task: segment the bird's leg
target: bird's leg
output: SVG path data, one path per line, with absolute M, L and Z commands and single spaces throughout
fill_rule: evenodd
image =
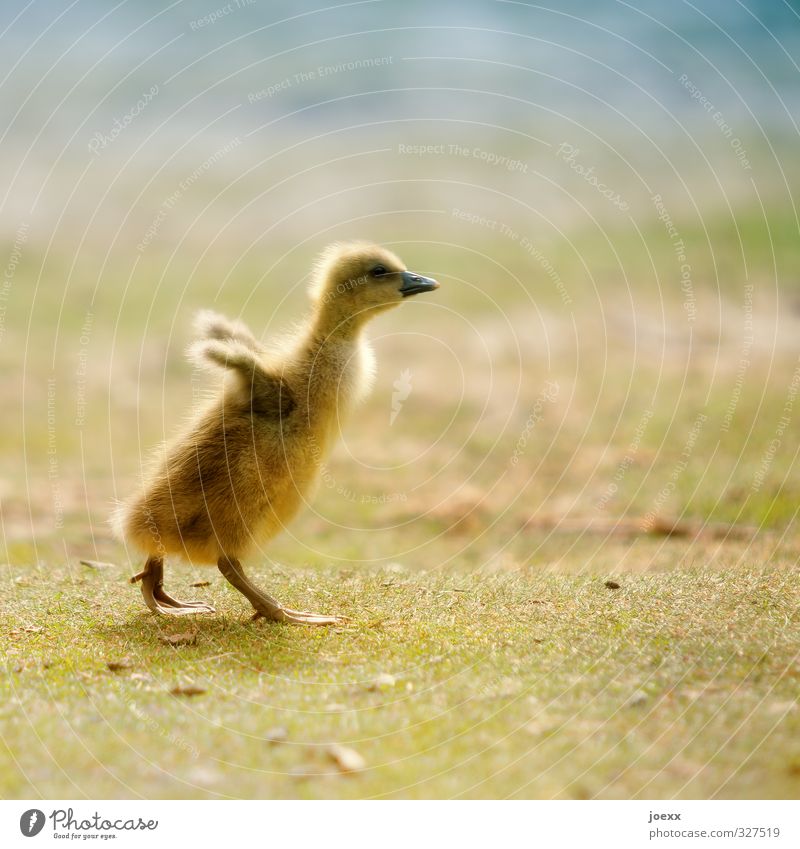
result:
M 345 617 L 320 615 L 295 610 L 285 607 L 275 599 L 258 589 L 246 576 L 239 561 L 233 558 L 221 557 L 218 561 L 218 566 L 221 572 L 228 582 L 246 597 L 256 610 L 253 620 L 263 617 L 275 621 L 295 624 L 318 625 L 327 625 L 338 624 L 348 621 Z
M 181 601 L 173 598 L 163 589 L 163 557 L 152 556 L 147 559 L 144 570 L 131 578 L 129 582 L 133 583 L 142 580 L 142 594 L 149 609 L 156 613 L 168 615 L 183 615 L 195 613 L 214 613 L 215 609 L 206 603 L 198 601 L 194 602 Z

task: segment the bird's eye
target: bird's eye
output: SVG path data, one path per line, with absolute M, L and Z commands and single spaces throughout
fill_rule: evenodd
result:
M 378 265 L 372 269 L 371 273 L 373 277 L 380 277 L 388 273 L 386 268 L 382 265 Z

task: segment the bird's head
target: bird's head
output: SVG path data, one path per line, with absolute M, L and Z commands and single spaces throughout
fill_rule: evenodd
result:
M 335 322 L 359 325 L 379 312 L 399 304 L 407 297 L 436 289 L 439 285 L 436 281 L 407 270 L 405 264 L 392 252 L 377 245 L 351 242 L 333 244 L 324 251 L 317 262 L 311 288 L 311 295 L 316 307 Z

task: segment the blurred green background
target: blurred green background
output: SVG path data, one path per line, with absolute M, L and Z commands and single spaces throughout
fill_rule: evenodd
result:
M 266 339 L 303 314 L 308 269 L 315 253 L 334 238 L 368 238 L 394 247 L 411 267 L 442 279 L 441 293 L 388 316 L 371 328 L 380 362 L 375 392 L 332 461 L 343 488 L 369 497 L 389 492 L 405 495 L 379 512 L 324 491 L 295 541 L 315 535 L 303 558 L 387 558 L 404 550 L 393 530 L 404 512 L 433 521 L 417 544 L 437 546 L 437 508 L 479 491 L 496 524 L 541 512 L 619 515 L 651 512 L 699 413 L 709 417 L 662 511 L 786 528 L 796 514 L 795 447 L 786 438 L 766 460 L 797 364 L 799 223 L 793 193 L 797 183 L 798 19 L 791 6 L 770 3 L 681 5 L 574 3 L 552 10 L 519 3 L 354 3 L 317 9 L 277 3 L 77 4 L 5 5 L 1 25 L 6 69 L 1 89 L 4 257 L 1 327 L 4 539 L 10 559 L 109 551 L 105 517 L 113 499 L 130 492 L 149 447 L 168 434 L 208 385 L 183 360 L 193 309 L 211 306 L 244 318 Z M 557 380 L 561 391 L 540 417 L 522 463 L 508 463 L 546 381 Z M 380 541 L 325 544 L 331 521 L 381 532 Z M 410 369 L 413 389 L 397 422 L 388 427 L 393 382 Z M 517 544 L 506 531 L 488 547 L 458 553 L 477 565 Z M 641 446 L 616 476 L 643 416 Z M 512 555 L 532 556 L 528 539 Z

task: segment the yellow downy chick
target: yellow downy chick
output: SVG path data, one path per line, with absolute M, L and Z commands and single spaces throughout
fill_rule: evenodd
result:
M 202 366 L 226 372 L 220 393 L 163 447 L 140 493 L 117 509 L 112 521 L 117 537 L 148 555 L 144 570 L 130 580 L 141 580 L 144 600 L 154 612 L 174 615 L 215 612 L 207 603 L 174 600 L 163 588 L 163 564 L 166 554 L 184 555 L 194 561 L 216 563 L 225 578 L 251 602 L 258 617 L 301 624 L 334 624 L 342 618 L 290 610 L 251 584 L 239 562 L 255 544 L 273 537 L 288 523 L 315 488 L 323 462 L 349 409 L 370 390 L 374 357 L 362 332 L 367 320 L 415 294 L 438 288 L 437 282 L 408 271 L 398 257 L 377 245 L 344 242 L 327 248 L 315 266 L 311 288 L 312 314 L 283 350 L 268 353 L 242 322 L 232 321 L 212 312 L 200 312 L 195 326 L 199 337 L 190 349 L 191 360 Z

